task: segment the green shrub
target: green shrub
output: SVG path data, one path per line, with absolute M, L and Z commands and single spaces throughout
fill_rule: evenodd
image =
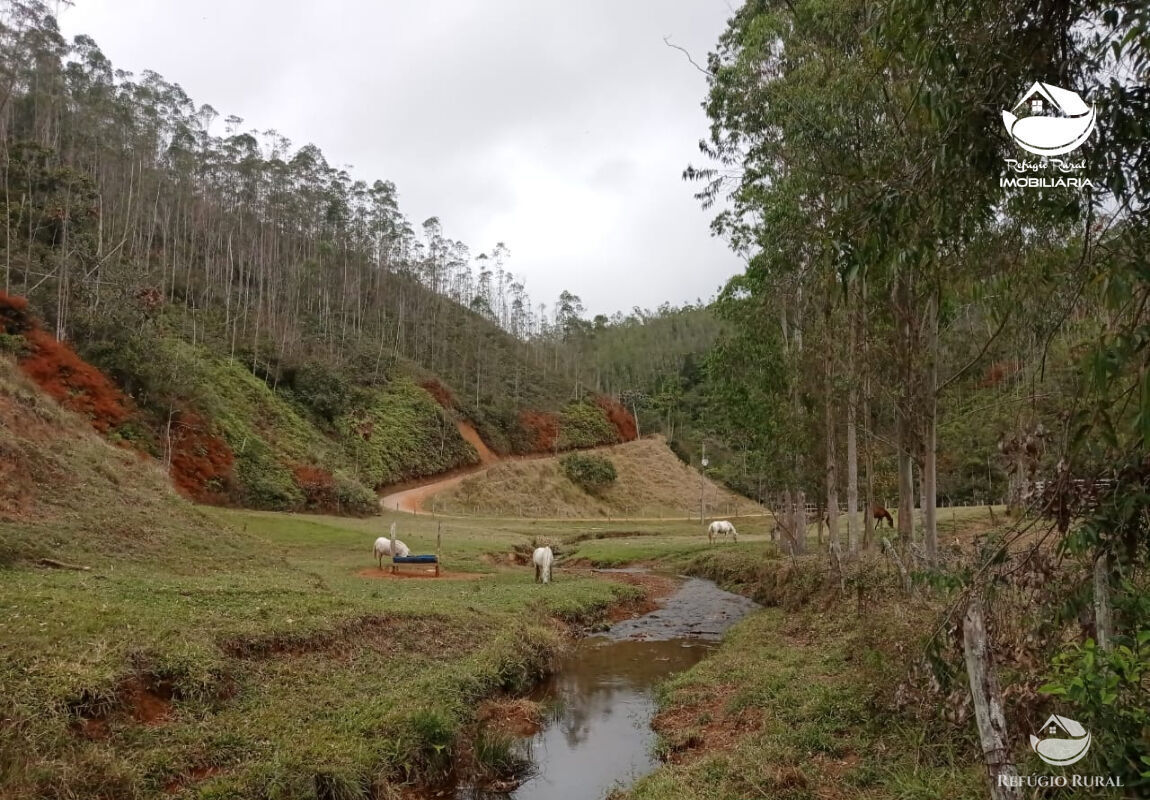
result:
M 1146 705 L 1146 682 L 1150 677 L 1150 629 L 1142 629 L 1128 637 L 1119 637 L 1110 651 L 1104 651 L 1090 638 L 1084 644 L 1070 643 L 1054 658 L 1052 680 L 1039 691 L 1058 697 L 1074 706 L 1074 717 L 1088 728 L 1096 738 L 1097 744 L 1089 753 L 1091 771 L 1121 776 L 1123 785 L 1135 793 L 1150 789 L 1150 748 L 1145 733 L 1150 727 L 1150 712 Z
M 589 493 L 595 494 L 607 488 L 617 480 L 617 474 L 614 464 L 604 456 L 574 453 L 565 456 L 559 460 L 565 475 L 574 483 Z
M 583 448 L 616 443 L 620 441 L 618 430 L 610 421 L 602 408 L 592 402 L 577 402 L 567 405 L 560 413 L 560 431 L 558 445 L 560 450 Z
M 16 334 L 8 334 L 0 331 L 0 354 L 20 355 L 23 351 L 25 343 L 23 336 Z
M 393 381 L 386 390 L 373 392 L 367 405 L 342 416 L 336 421 L 337 434 L 350 461 L 363 482 L 373 487 L 385 486 L 413 478 L 440 473 L 455 467 L 478 462 L 478 453 L 459 433 L 454 422 L 426 391 L 407 379 Z
M 288 386 L 293 397 L 302 405 L 311 411 L 319 418 L 329 423 L 334 423 L 336 419 L 348 411 L 352 404 L 355 396 L 355 388 L 346 376 L 324 363 L 316 361 L 308 361 L 288 373 Z
M 343 472 L 338 471 L 334 474 L 335 490 L 340 506 L 340 512 L 356 515 L 368 515 L 378 513 L 379 509 L 379 499 L 377 495 L 353 477 Z

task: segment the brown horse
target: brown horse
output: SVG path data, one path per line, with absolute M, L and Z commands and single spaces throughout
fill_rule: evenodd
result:
M 894 525 L 894 521 L 890 513 L 881 505 L 875 504 L 872 508 L 873 517 L 877 522 L 880 528 L 884 518 L 893 529 Z M 829 514 L 824 514 L 822 520 L 824 525 L 829 526 Z
M 878 526 L 880 528 L 884 519 L 888 522 L 890 527 L 894 529 L 894 521 L 889 511 L 881 505 L 875 504 L 872 508 L 873 519 L 877 521 Z

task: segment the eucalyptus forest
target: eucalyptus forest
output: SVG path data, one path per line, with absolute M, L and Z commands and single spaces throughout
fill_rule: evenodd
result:
M 589 314 L 575 273 L 555 300 L 532 298 L 512 241 L 462 243 L 439 218 L 409 219 L 394 181 L 363 176 L 320 150 L 188 96 L 172 76 L 118 69 L 90 36 L 64 37 L 51 3 L 0 0 L 0 145 L 4 216 L 0 297 L 0 585 L 0 798 L 269 798 L 591 797 L 601 788 L 546 784 L 548 726 L 601 733 L 538 687 L 553 686 L 599 635 L 672 607 L 695 580 L 759 604 L 693 662 L 646 679 L 647 768 L 617 778 L 610 799 L 1146 797 L 1150 791 L 1150 219 L 1150 6 L 1089 0 L 745 0 L 706 56 L 667 49 L 668 59 L 706 80 L 698 158 L 679 168 L 700 220 L 746 263 L 712 298 Z M 1084 145 L 1052 161 L 1021 149 L 1004 116 L 1033 84 L 1074 90 L 1095 115 Z M 1023 159 L 1089 179 L 1081 186 L 1031 186 L 1009 180 Z M 398 581 L 400 536 L 435 564 L 435 579 Z M 1051 759 L 1046 744 L 1086 741 L 1072 760 Z M 730 519 L 739 535 L 715 541 L 711 522 Z M 368 555 L 386 541 L 392 569 Z

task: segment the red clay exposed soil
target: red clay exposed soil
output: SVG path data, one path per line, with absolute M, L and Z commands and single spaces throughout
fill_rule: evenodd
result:
M 292 471 L 294 481 L 303 493 L 305 498 L 305 507 L 309 510 L 317 510 L 324 511 L 338 508 L 339 502 L 334 478 L 330 472 L 318 467 L 300 464 L 295 466 Z
M 560 430 L 560 421 L 558 415 L 550 412 L 523 411 L 520 415 L 520 425 L 530 435 L 534 451 L 549 453 L 554 451 Z
M 82 718 L 73 722 L 73 728 L 78 735 L 86 739 L 96 741 L 107 739 L 110 735 L 110 728 L 107 719 L 103 717 L 98 717 L 94 718 Z
M 616 429 L 622 442 L 629 442 L 638 438 L 637 425 L 633 415 L 624 407 L 620 401 L 613 397 L 605 395 L 598 395 L 594 398 L 596 404 L 603 410 L 609 420 Z
M 234 454 L 225 440 L 211 431 L 207 421 L 191 410 L 179 410 L 173 416 L 171 422 L 171 477 L 177 489 L 186 496 L 201 502 L 220 502 L 231 485 Z
M 661 601 L 673 593 L 680 583 L 669 576 L 647 573 L 630 573 L 591 571 L 595 576 L 642 588 L 645 593 L 643 597 L 633 600 L 624 601 L 614 605 L 608 611 L 608 619 L 613 623 L 650 613 L 661 606 Z
M 161 725 L 174 717 L 173 700 L 175 694 L 174 687 L 169 682 L 136 675 L 125 679 L 117 686 L 114 703 L 110 709 L 106 704 L 94 709 L 82 707 L 76 709 L 77 716 L 72 725 L 77 735 L 90 740 L 101 740 L 111 736 L 111 722 L 116 719 L 130 719 L 139 724 L 151 727 Z
M 459 421 L 457 425 L 460 435 L 475 448 L 480 458 L 480 463 L 485 465 L 494 463 L 499 460 L 499 456 L 490 449 L 483 440 L 476 429 L 470 423 L 463 421 Z
M 125 682 L 120 689 L 121 701 L 126 707 L 133 720 L 147 726 L 155 726 L 171 719 L 174 714 L 172 703 L 173 692 L 171 686 L 162 682 L 151 686 L 138 678 L 134 678 Z
M 61 405 L 86 417 L 97 430 L 104 433 L 126 421 L 133 411 L 130 401 L 104 374 L 83 360 L 65 343 L 58 341 L 29 313 L 27 299 L 0 293 L 0 333 L 22 335 L 25 347 L 18 360 L 21 370 Z
M 455 399 L 451 390 L 437 379 L 431 378 L 418 384 L 433 397 L 440 406 L 446 409 L 452 409 L 455 405 Z

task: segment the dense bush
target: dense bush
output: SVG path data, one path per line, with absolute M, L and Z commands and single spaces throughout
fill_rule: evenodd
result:
M 384 486 L 478 462 L 478 453 L 460 435 L 454 422 L 426 391 L 407 379 L 398 379 L 384 390 L 373 393 L 369 404 L 339 418 L 336 423 L 338 436 L 348 458 L 363 482 L 374 487 Z
M 1094 771 L 1120 776 L 1125 786 L 1137 793 L 1150 789 L 1150 746 L 1145 735 L 1150 723 L 1150 714 L 1146 702 L 1146 684 L 1150 677 L 1150 629 L 1141 629 L 1106 651 L 1098 647 L 1093 639 L 1067 645 L 1054 659 L 1052 680 L 1040 690 L 1075 705 L 1075 718 L 1084 724 L 1096 738 L 1098 746 L 1092 748 L 1089 757 Z
M 560 463 L 565 475 L 574 483 L 593 495 L 605 489 L 617 481 L 617 473 L 614 465 L 608 458 L 598 455 L 573 453 L 560 458 Z
M 491 450 L 500 455 L 506 455 L 510 453 L 525 453 L 531 451 L 526 434 L 518 423 L 518 412 L 509 400 L 504 400 L 485 407 L 478 406 L 471 403 L 459 403 L 457 407 L 471 423 Z
M 563 408 L 559 416 L 559 433 L 557 445 L 559 450 L 566 450 L 618 443 L 620 439 L 619 433 L 600 406 L 592 402 L 574 402 Z
M 347 412 L 354 399 L 354 389 L 347 377 L 327 364 L 316 361 L 308 361 L 296 368 L 287 372 L 288 386 L 294 399 L 321 419 L 328 423 L 333 423 L 338 417 Z

